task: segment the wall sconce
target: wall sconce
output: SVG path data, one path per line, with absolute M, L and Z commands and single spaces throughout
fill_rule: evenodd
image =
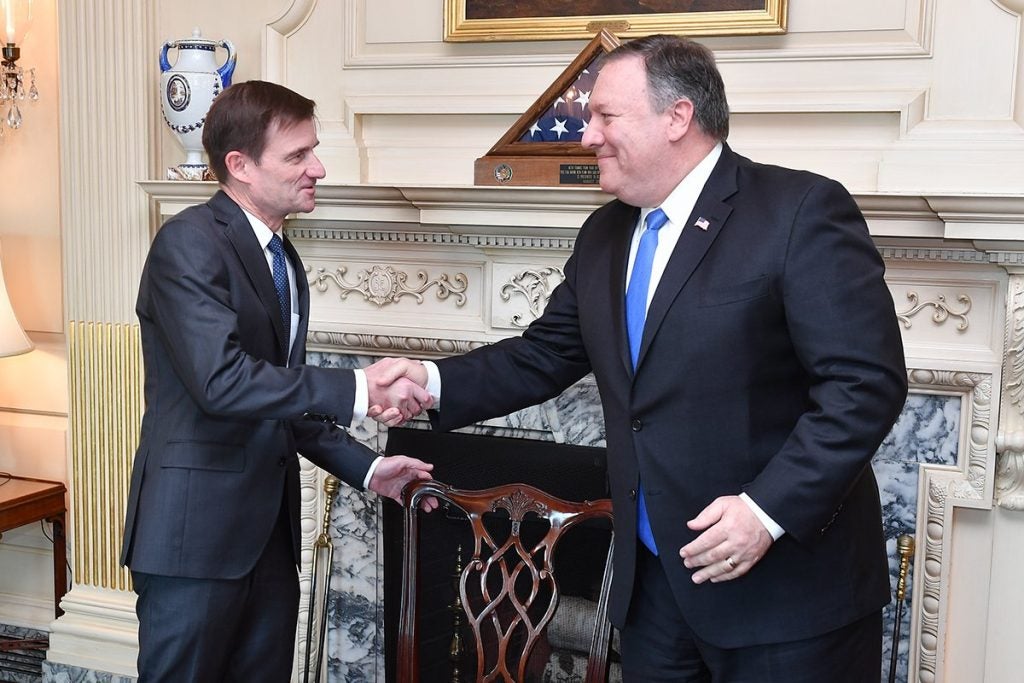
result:
M 24 331 L 16 317 L 8 295 L 2 269 L 2 263 L 0 263 L 0 358 L 26 353 L 34 348 L 33 344 Z
M 32 0 L 0 0 L 0 49 L 2 56 L 0 63 L 0 107 L 7 107 L 6 115 L 0 122 L 0 140 L 2 140 L 4 129 L 4 121 L 10 129 L 19 129 L 22 124 L 22 116 L 18 103 L 26 97 L 33 101 L 38 100 L 39 95 L 35 82 L 35 68 L 28 68 L 30 85 L 27 91 L 24 86 L 25 69 L 15 65 L 20 56 L 19 45 L 30 27 L 32 19 Z

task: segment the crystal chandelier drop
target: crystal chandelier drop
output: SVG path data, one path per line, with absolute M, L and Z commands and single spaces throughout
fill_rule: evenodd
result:
M 27 97 L 31 102 L 40 99 L 35 80 L 35 68 L 26 69 L 16 64 L 21 52 L 19 45 L 28 29 L 32 19 L 31 0 L 0 0 L 0 141 L 4 135 L 5 128 L 16 129 L 21 127 L 23 120 L 20 105 Z

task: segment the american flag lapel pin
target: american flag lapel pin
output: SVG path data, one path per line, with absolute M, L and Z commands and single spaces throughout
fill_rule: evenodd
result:
M 702 216 L 695 221 L 694 226 L 704 231 L 708 230 L 710 224 L 708 220 Z

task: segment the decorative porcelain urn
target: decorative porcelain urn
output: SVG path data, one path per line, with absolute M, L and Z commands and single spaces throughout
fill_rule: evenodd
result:
M 229 40 L 216 41 L 203 38 L 197 27 L 190 38 L 166 42 L 160 51 L 161 85 L 161 104 L 164 120 L 178 138 L 186 153 L 185 163 L 167 169 L 167 177 L 171 180 L 208 180 L 215 179 L 208 166 L 203 161 L 202 131 L 206 115 L 213 101 L 223 89 L 229 86 L 236 63 L 235 48 Z M 226 49 L 226 59 L 219 68 L 216 59 L 217 47 Z M 168 60 L 168 53 L 172 48 L 178 50 L 173 67 Z

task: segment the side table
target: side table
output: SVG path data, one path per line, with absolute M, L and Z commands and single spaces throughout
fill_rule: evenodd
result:
M 59 604 L 67 591 L 67 580 L 65 518 L 66 513 L 65 498 L 66 489 L 63 483 L 59 482 L 13 476 L 9 479 L 0 474 L 0 533 L 35 522 L 45 520 L 53 525 L 54 600 L 56 618 L 64 614 Z

